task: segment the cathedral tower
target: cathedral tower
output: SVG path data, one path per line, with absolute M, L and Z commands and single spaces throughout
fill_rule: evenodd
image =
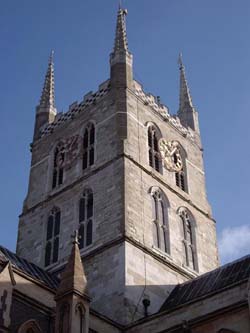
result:
M 82 102 L 74 102 L 66 113 L 56 115 L 54 99 L 54 84 L 52 60 L 50 62 L 41 101 L 37 111 L 34 140 L 32 146 L 32 157 L 28 192 L 20 218 L 17 248 L 17 254 L 51 271 L 59 274 L 63 269 L 71 250 L 69 235 L 78 228 L 80 236 L 80 253 L 83 260 L 88 283 L 88 291 L 91 298 L 91 308 L 121 324 L 128 324 L 145 315 L 146 310 L 149 314 L 157 311 L 175 285 L 217 267 L 218 259 L 215 224 L 206 195 L 205 177 L 197 111 L 193 107 L 182 60 L 180 64 L 180 107 L 177 116 L 172 116 L 167 108 L 154 96 L 144 91 L 142 85 L 133 79 L 133 58 L 128 48 L 125 19 L 128 12 L 119 7 L 114 48 L 110 56 L 110 78 L 101 84 L 96 92 L 85 95 Z

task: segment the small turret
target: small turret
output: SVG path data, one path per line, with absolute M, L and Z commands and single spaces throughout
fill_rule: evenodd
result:
M 121 8 L 121 3 L 119 6 L 117 18 L 116 31 L 114 46 L 113 51 L 110 56 L 110 85 L 115 105 L 116 119 L 116 127 L 118 136 L 123 140 L 127 138 L 127 97 L 128 89 L 133 90 L 133 58 L 132 54 L 128 51 L 128 44 L 126 30 L 126 25 L 125 18 L 127 14 L 127 10 Z
M 115 86 L 116 87 L 131 87 L 133 82 L 133 72 L 132 68 L 133 64 L 133 55 L 129 52 L 128 47 L 125 18 L 128 13 L 126 9 L 122 9 L 120 4 L 119 6 L 117 18 L 116 31 L 114 46 L 113 51 L 110 56 L 111 76 L 111 87 Z
M 61 281 L 55 297 L 56 303 L 56 318 L 55 333 L 87 333 L 89 330 L 89 306 L 90 300 L 87 289 L 87 281 L 81 259 L 78 243 L 78 233 L 76 230 L 72 237 L 74 238 L 71 253 L 67 264 L 61 276 Z
M 199 134 L 199 127 L 198 114 L 195 109 L 193 105 L 191 96 L 186 77 L 185 70 L 182 59 L 182 55 L 180 54 L 179 58 L 180 80 L 180 88 L 179 105 L 178 116 L 181 122 L 185 127 L 189 127 L 195 131 Z
M 48 68 L 46 73 L 44 85 L 39 105 L 36 108 L 36 116 L 34 134 L 34 141 L 40 137 L 40 130 L 41 128 L 44 124 L 53 122 L 57 113 L 55 105 L 55 99 L 54 76 L 53 52 L 52 50 L 49 60 Z

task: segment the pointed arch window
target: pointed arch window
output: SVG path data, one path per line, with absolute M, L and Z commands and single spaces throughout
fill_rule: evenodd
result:
M 59 251 L 59 241 L 60 229 L 61 213 L 59 209 L 58 208 L 54 208 L 51 212 L 48 218 L 47 225 L 46 245 L 45 250 L 45 265 L 46 267 L 53 263 L 55 263 L 58 261 Z
M 39 326 L 37 322 L 34 320 L 29 320 L 27 321 L 20 326 L 18 330 L 18 333 L 41 333 L 42 331 Z
M 194 270 L 197 270 L 197 266 L 196 249 L 195 242 L 194 223 L 193 218 L 188 210 L 184 208 L 179 211 L 179 213 L 181 220 L 182 224 L 183 246 L 184 257 L 185 265 L 189 267 Z
M 153 189 L 151 192 L 152 199 L 153 203 L 153 245 L 161 250 L 166 253 L 170 254 L 170 244 L 169 233 L 168 210 L 168 204 L 165 196 L 160 189 Z
M 54 152 L 53 169 L 52 190 L 63 183 L 64 175 L 64 169 L 63 165 L 65 160 L 65 152 L 64 148 L 62 144 L 59 144 L 56 148 Z
M 85 129 L 83 137 L 83 160 L 82 164 L 83 170 L 94 164 L 95 156 L 95 127 L 93 123 L 90 123 Z
M 177 186 L 183 191 L 187 192 L 187 188 L 186 173 L 185 161 L 182 155 L 183 162 L 183 166 L 181 171 L 175 173 L 175 178 L 176 186 Z M 174 154 L 174 161 L 176 164 L 177 160 L 177 156 L 178 155 Z
M 85 324 L 86 326 L 85 319 L 85 314 L 86 312 L 84 307 L 82 303 L 78 303 L 76 306 L 76 311 L 78 322 L 78 326 L 77 324 L 79 331 L 79 333 L 81 333 L 85 332 Z
M 161 164 L 159 151 L 158 144 L 159 137 L 154 126 L 149 126 L 148 129 L 148 147 L 149 161 L 149 165 L 157 171 L 159 172 L 163 172 L 161 170 Z
M 79 248 L 81 249 L 88 246 L 92 244 L 93 232 L 93 214 L 94 202 L 93 193 L 91 189 L 86 189 L 83 193 L 82 197 L 80 198 L 79 205 L 79 234 L 80 238 L 79 243 Z

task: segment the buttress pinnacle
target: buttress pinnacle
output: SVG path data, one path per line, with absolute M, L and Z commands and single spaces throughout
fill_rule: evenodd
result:
M 193 108 L 192 98 L 190 92 L 187 81 L 185 72 L 185 68 L 183 64 L 182 57 L 181 53 L 179 56 L 178 64 L 179 62 L 180 76 L 180 87 L 179 106 L 179 112 L 183 112 L 192 110 Z
M 54 80 L 54 66 L 53 59 L 54 51 L 51 51 L 51 55 L 50 53 L 48 68 L 46 73 L 45 80 L 42 93 L 40 100 L 40 107 L 48 108 L 53 107 L 51 108 L 55 108 L 55 87 Z
M 199 127 L 198 114 L 195 109 L 193 105 L 191 96 L 186 77 L 185 70 L 182 59 L 182 55 L 180 53 L 179 58 L 180 80 L 180 87 L 179 106 L 179 110 L 177 114 L 183 126 L 188 127 L 189 127 L 194 130 L 198 135 L 199 133 Z
M 124 51 L 128 51 L 128 44 L 126 30 L 126 26 L 125 17 L 127 14 L 128 13 L 126 9 L 122 9 L 120 4 L 119 7 L 117 19 L 116 32 L 114 48 L 114 53 L 124 50 Z

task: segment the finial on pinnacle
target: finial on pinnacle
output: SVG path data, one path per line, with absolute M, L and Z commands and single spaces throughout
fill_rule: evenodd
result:
M 53 62 L 54 54 L 54 50 L 51 50 L 50 56 L 49 59 L 49 63 L 52 64 Z
M 75 230 L 73 234 L 74 235 L 71 235 L 72 240 L 73 240 L 72 244 L 76 244 L 79 245 L 79 240 L 81 237 L 80 238 L 78 230 Z
M 121 16 L 121 14 L 125 16 L 128 14 L 128 10 L 127 9 L 123 9 L 122 6 L 122 0 L 119 0 L 118 12 Z
M 178 64 L 179 64 L 179 68 L 181 71 L 184 67 L 182 57 L 182 53 L 179 53 Z

